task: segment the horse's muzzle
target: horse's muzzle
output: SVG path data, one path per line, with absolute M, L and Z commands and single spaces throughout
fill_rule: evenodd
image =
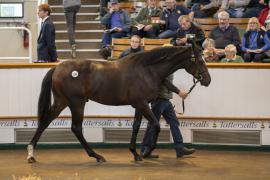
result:
M 199 75 L 198 80 L 199 80 L 201 85 L 208 87 L 211 82 L 211 77 L 209 73 L 207 72 L 208 73 L 203 73 Z

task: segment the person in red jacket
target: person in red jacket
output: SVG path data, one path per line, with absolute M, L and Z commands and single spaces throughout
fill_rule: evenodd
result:
M 268 7 L 264 8 L 261 12 L 259 18 L 258 17 L 261 26 L 265 26 L 266 23 L 264 23 L 268 20 L 270 20 L 270 16 L 268 15 L 270 15 L 269 10 L 270 12 L 270 0 L 268 3 Z

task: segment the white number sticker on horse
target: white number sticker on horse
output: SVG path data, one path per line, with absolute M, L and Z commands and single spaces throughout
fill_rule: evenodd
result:
M 74 78 L 78 77 L 79 74 L 78 71 L 74 71 L 76 70 L 72 71 L 71 76 L 72 74 L 73 79 Z

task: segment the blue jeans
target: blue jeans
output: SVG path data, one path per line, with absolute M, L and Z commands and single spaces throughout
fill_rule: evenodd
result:
M 109 44 L 110 46 L 112 42 L 112 38 L 119 38 L 126 37 L 127 35 L 127 33 L 125 32 L 116 32 L 114 33 L 104 32 L 102 39 L 102 48 L 104 48 Z
M 179 122 L 176 116 L 173 106 L 169 100 L 163 99 L 157 99 L 151 104 L 152 108 L 152 111 L 157 119 L 160 120 L 161 116 L 162 115 L 166 121 L 170 126 L 171 134 L 172 134 L 175 147 L 176 151 L 177 154 L 181 153 L 181 151 L 183 147 L 183 140 L 182 135 L 179 128 Z M 150 129 L 148 124 L 146 131 L 144 135 L 143 141 L 141 145 L 141 152 L 144 152 L 146 146 L 149 146 L 151 142 L 150 143 L 151 140 L 149 135 L 149 131 Z
M 158 38 L 164 39 L 174 37 L 174 36 L 176 33 L 176 31 L 168 30 L 167 30 L 163 32 L 158 35 Z

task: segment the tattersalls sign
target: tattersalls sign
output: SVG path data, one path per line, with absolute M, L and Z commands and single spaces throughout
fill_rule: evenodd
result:
M 230 121 L 226 120 L 180 120 L 179 123 L 180 128 L 187 129 L 230 129 L 239 130 L 266 129 L 270 129 L 270 121 L 259 121 L 253 120 L 255 121 L 234 120 Z M 83 127 L 99 127 L 103 128 L 104 127 L 109 128 L 107 127 L 128 128 L 132 128 L 133 122 L 133 117 L 129 118 L 85 118 L 83 123 Z M 37 119 L 22 119 L 18 120 L 14 119 L 15 120 L 0 120 L 0 129 L 3 128 L 36 128 L 38 123 Z M 49 128 L 67 128 L 71 127 L 71 120 L 68 118 L 58 118 L 50 124 Z M 168 124 L 162 119 L 160 123 L 162 128 L 168 127 Z M 140 127 L 147 127 L 147 121 L 143 120 Z
M 20 125 L 20 121 L 18 120 L 6 120 L 4 121 L 0 121 L 0 127 L 19 127 Z
M 187 128 L 207 128 L 211 127 L 210 124 L 210 122 L 206 121 L 189 121 L 191 120 L 187 121 L 181 121 L 180 119 L 180 127 Z
M 212 119 L 203 118 L 201 119 L 197 118 L 191 119 L 179 118 L 179 127 L 181 128 L 183 137 L 186 143 L 191 143 L 192 136 L 192 132 L 195 130 L 212 131 L 210 130 L 221 131 L 259 131 L 261 136 L 261 145 L 270 145 L 270 120 L 265 119 L 243 120 L 244 119 L 239 120 L 235 119 L 236 120 L 221 119 L 223 118 L 217 119 L 218 118 Z M 108 129 L 112 128 L 119 129 L 132 129 L 133 122 L 133 117 L 117 118 L 99 118 L 85 117 L 83 123 L 84 132 L 90 143 L 91 142 L 103 142 L 103 129 Z M 4 119 L 0 121 L 0 144 L 9 143 L 16 143 L 16 132 L 23 130 L 29 131 L 27 129 L 34 132 L 37 127 L 38 123 L 36 119 Z M 71 118 L 63 118 L 59 117 L 50 124 L 49 129 L 71 129 Z M 161 129 L 168 129 L 169 127 L 165 120 L 161 119 L 160 123 Z M 143 120 L 141 124 L 141 128 L 147 128 L 147 121 Z M 93 140 L 93 138 L 91 133 L 97 133 Z
M 248 122 L 232 122 L 232 121 L 230 122 L 222 121 L 218 124 L 220 124 L 220 128 L 226 128 L 241 129 L 256 129 L 260 127 L 260 122 L 256 122 L 252 121 Z

